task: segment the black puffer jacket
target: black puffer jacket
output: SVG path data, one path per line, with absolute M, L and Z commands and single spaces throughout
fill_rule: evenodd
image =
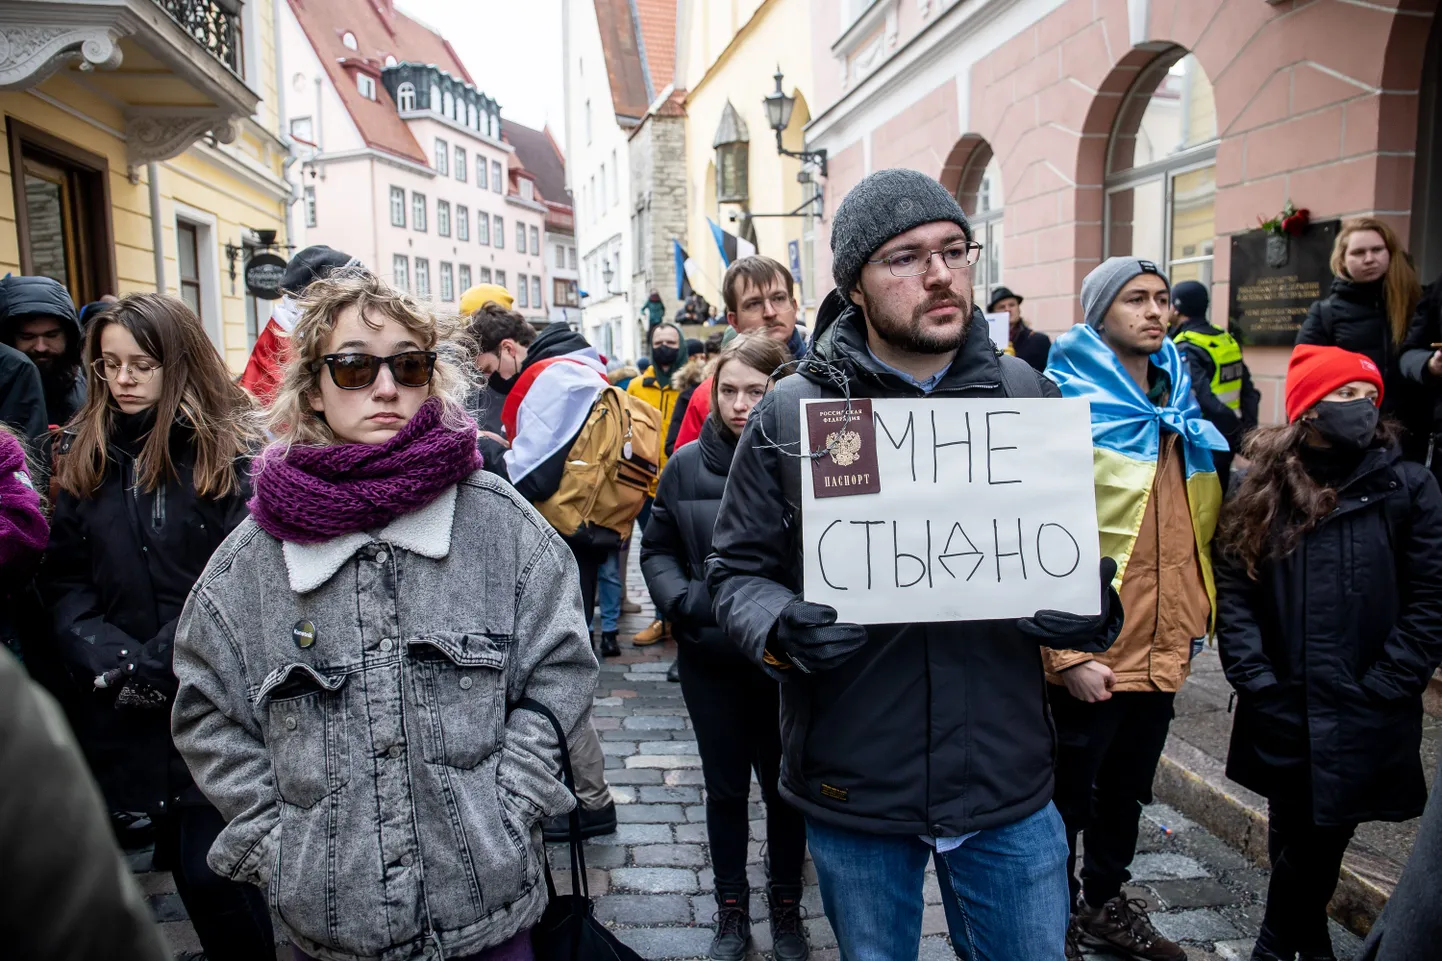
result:
M 38 370 L 25 354 L 0 342 L 0 420 L 26 439 L 32 455 L 41 449 L 48 426 L 48 418 L 43 387 Z
M 63 426 L 84 404 L 86 397 L 86 380 L 81 370 L 83 335 L 77 311 L 66 288 L 55 280 L 42 276 L 11 276 L 0 280 L 0 341 L 14 347 L 19 322 L 40 317 L 53 317 L 59 321 L 66 333 L 66 351 L 59 367 L 53 374 L 42 372 L 42 381 L 45 391 L 48 425 Z
M 1009 620 L 869 626 L 869 643 L 835 669 L 803 676 L 791 670 L 782 686 L 782 794 L 807 815 L 847 829 L 879 834 L 952 836 L 1017 822 L 1047 805 L 1053 792 L 1054 739 L 1038 645 Z M 781 405 L 796 405 L 804 380 L 815 382 L 829 398 L 842 396 L 815 364 L 828 363 L 846 376 L 853 397 L 922 397 L 921 390 L 883 369 L 869 354 L 861 311 L 834 290 L 822 304 L 812 350 L 797 376 L 784 378 L 756 407 L 740 439 L 716 523 L 708 573 L 718 624 L 752 661 L 759 664 L 781 611 L 800 595 L 802 563 L 799 530 L 800 461 L 763 442 L 761 434 L 794 451 L 800 424 L 779 415 Z M 978 310 L 967 338 L 931 398 L 992 398 L 1008 396 L 1002 369 Z M 1057 386 L 1012 358 L 1003 358 L 1036 382 L 1035 396 L 1059 397 Z
M 171 454 L 180 477 L 149 493 L 137 487 L 135 457 L 153 417 L 151 413 L 124 417 L 108 449 L 109 462 L 100 489 L 84 500 L 62 491 L 55 504 L 49 547 L 38 579 L 51 614 L 54 644 L 70 670 L 75 696 L 71 701 L 77 736 L 112 809 L 156 811 L 188 789 L 191 781 L 170 740 L 168 699 L 178 686 L 171 668 L 174 630 L 188 593 L 216 548 L 245 517 L 248 487 L 218 500 L 196 497 L 192 479 L 194 456 L 189 429 L 179 425 L 171 429 Z M 93 691 L 95 676 L 133 661 L 136 679 L 166 695 L 167 703 L 151 708 L 116 708 L 117 688 Z M 63 457 L 72 435 L 66 433 L 59 442 Z M 244 466 L 239 471 L 243 485 L 247 476 Z
M 666 463 L 642 540 L 640 562 L 645 581 L 660 615 L 671 623 L 677 639 L 706 646 L 712 653 L 740 657 L 717 625 L 712 609 L 712 596 L 705 580 L 705 561 L 712 549 L 712 534 L 736 448 L 736 437 L 717 427 L 714 418 L 707 417 L 697 443 L 685 445 Z
M 1430 473 L 1392 449 L 1371 449 L 1338 485 L 1338 505 L 1285 558 L 1264 562 L 1254 583 L 1225 551 L 1214 552 L 1218 603 L 1218 648 L 1226 676 L 1239 693 L 1226 772 L 1232 779 L 1270 798 L 1311 800 L 1316 823 L 1332 825 L 1371 820 L 1403 820 L 1420 815 L 1427 795 L 1419 753 L 1422 724 L 1422 693 L 1442 657 L 1442 494 Z

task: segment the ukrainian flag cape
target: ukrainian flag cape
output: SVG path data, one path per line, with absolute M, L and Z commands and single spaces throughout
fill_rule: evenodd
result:
M 1215 629 L 1215 589 L 1209 549 L 1223 496 L 1210 452 L 1230 449 L 1220 431 L 1205 419 L 1192 392 L 1189 368 L 1170 338 L 1149 360 L 1168 375 L 1172 386 L 1167 406 L 1155 406 L 1129 375 L 1095 329 L 1077 324 L 1054 341 L 1045 375 L 1067 396 L 1090 401 L 1094 456 L 1095 486 L 1101 553 L 1114 558 L 1119 566 L 1115 586 L 1120 590 L 1154 483 L 1162 427 L 1181 437 L 1188 502 L 1205 585 L 1212 604 Z

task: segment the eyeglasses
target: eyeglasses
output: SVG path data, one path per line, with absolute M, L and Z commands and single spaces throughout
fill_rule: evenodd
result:
M 138 384 L 146 384 L 152 380 L 156 371 L 163 365 L 144 362 L 129 364 L 116 363 L 104 358 L 98 358 L 90 365 L 96 375 L 108 382 L 112 382 L 119 378 L 122 371 L 127 370 L 132 380 Z
M 962 241 L 938 250 L 929 251 L 917 248 L 906 248 L 897 251 L 885 258 L 866 262 L 872 264 L 887 264 L 893 276 L 906 277 L 924 275 L 928 270 L 933 256 L 940 254 L 945 266 L 954 271 L 974 266 L 983 247 L 981 243 L 973 241 Z
M 367 388 L 375 382 L 382 366 L 388 366 L 397 385 L 408 387 L 423 387 L 430 383 L 437 358 L 437 352 L 416 350 L 403 352 L 384 357 L 363 353 L 341 353 L 324 355 L 311 369 L 317 373 L 322 365 L 328 367 L 334 384 L 344 390 L 357 390 Z

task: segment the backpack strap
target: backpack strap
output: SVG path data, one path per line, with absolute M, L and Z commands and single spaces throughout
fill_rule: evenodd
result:
M 1000 366 L 1003 387 L 1007 396 L 1011 398 L 1039 398 L 1043 396 L 1035 369 L 1027 361 L 1015 356 L 1003 354 L 997 356 Z

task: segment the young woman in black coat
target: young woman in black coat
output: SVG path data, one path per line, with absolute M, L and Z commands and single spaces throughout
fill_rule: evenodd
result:
M 805 820 L 778 795 L 780 748 L 778 684 L 732 648 L 714 618 L 703 565 L 712 548 L 712 532 L 739 435 L 756 403 L 773 387 L 772 373 L 791 359 L 783 345 L 761 334 L 739 336 L 720 353 L 712 378 L 712 405 L 698 442 L 678 448 L 663 470 L 641 547 L 641 568 L 659 615 L 669 621 L 678 643 L 679 683 L 695 729 L 706 788 L 707 828 L 716 881 L 716 934 L 709 957 L 718 961 L 738 961 L 745 956 L 750 935 L 749 894 L 746 870 L 749 834 L 748 798 L 752 769 L 756 772 L 766 804 L 770 878 L 769 897 L 773 949 L 778 961 L 798 961 L 810 956 L 799 908 L 805 847 Z
M 1333 959 L 1326 914 L 1346 847 L 1361 821 L 1401 821 L 1421 815 L 1427 794 L 1419 753 L 1422 729 L 1422 693 L 1442 658 L 1442 495 L 1430 471 L 1400 457 L 1395 423 L 1378 420 L 1384 382 L 1379 367 L 1366 357 L 1331 347 L 1300 346 L 1294 352 L 1285 387 L 1289 425 L 1255 430 L 1244 449 L 1251 465 L 1222 512 L 1215 558 L 1219 655 L 1238 698 L 1227 765 L 1227 776 L 1269 799 L 1269 854 L 1273 866 L 1265 917 L 1253 961 Z
M 38 579 L 51 616 L 55 649 L 67 666 L 72 685 L 71 713 L 78 741 L 112 811 L 144 814 L 154 825 L 156 867 L 173 871 L 177 889 L 210 961 L 273 956 L 273 939 L 264 900 L 248 887 L 218 877 L 206 865 L 206 852 L 223 826 L 220 815 L 195 788 L 170 736 L 170 703 L 178 686 L 171 665 L 175 627 L 186 599 L 213 552 L 246 515 L 248 454 L 251 440 L 248 396 L 235 385 L 195 314 L 180 299 L 139 293 L 124 298 L 92 321 L 84 348 L 89 380 L 86 403 L 55 444 L 58 486 L 49 547 Z

